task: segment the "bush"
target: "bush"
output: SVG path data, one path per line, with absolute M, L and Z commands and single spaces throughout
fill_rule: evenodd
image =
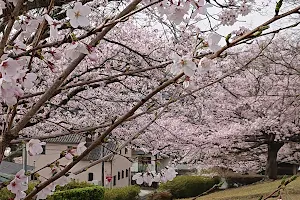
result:
M 219 183 L 219 178 L 213 178 L 197 176 L 177 176 L 174 180 L 160 185 L 159 190 L 164 191 L 168 191 L 172 194 L 173 198 L 183 198 L 194 197 L 208 190 L 214 186 L 214 185 Z
M 129 186 L 121 188 L 105 189 L 104 200 L 132 200 L 137 199 L 138 195 L 140 191 L 140 187 L 136 186 Z
M 172 199 L 172 194 L 170 192 L 166 191 L 162 191 L 160 192 L 156 192 L 150 195 L 149 196 L 147 199 L 148 200 L 172 200 L 173 198 Z
M 87 182 L 72 181 L 64 186 L 56 186 L 56 189 L 53 195 L 48 196 L 47 200 L 74 200 L 72 199 L 84 200 L 133 200 L 137 198 L 140 191 L 140 187 L 136 186 L 130 186 L 122 188 L 104 189 L 102 187 L 96 186 Z M 14 198 L 14 194 L 7 190 L 6 186 L 0 190 L 0 200 L 6 200 Z M 37 184 L 34 182 L 29 182 L 29 189 L 25 192 L 27 193 L 31 192 Z M 104 193 L 104 197 L 98 192 Z M 101 197 L 96 196 L 100 195 Z M 99 189 L 100 187 L 100 191 L 98 191 Z M 96 190 L 96 192 L 93 191 Z
M 235 184 L 239 186 L 243 185 L 247 185 L 252 184 L 256 182 L 258 182 L 264 179 L 265 177 L 262 175 L 246 175 L 234 174 L 226 176 L 225 177 L 227 184 L 228 182 L 229 187 L 234 187 Z
M 9 191 L 6 187 L 5 187 L 1 189 L 0 192 L 0 200 L 7 200 L 15 197 L 15 195 Z M 35 182 L 29 182 L 28 187 L 28 191 L 27 189 L 26 194 L 30 193 L 33 190 L 37 183 Z
M 73 180 L 72 181 L 64 186 L 56 186 L 56 190 L 54 191 L 63 191 L 72 189 L 81 188 L 90 187 L 94 186 L 93 184 L 86 182 L 81 182 Z
M 92 186 L 94 187 L 89 187 L 72 189 L 68 190 L 55 192 L 52 196 L 51 196 L 46 199 L 53 200 L 103 200 L 104 198 L 104 188 L 97 186 Z

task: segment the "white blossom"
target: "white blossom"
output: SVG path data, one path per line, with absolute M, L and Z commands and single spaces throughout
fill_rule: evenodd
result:
M 140 185 L 143 184 L 144 181 L 142 173 L 136 173 L 132 178 L 132 180 L 136 180 L 136 183 Z
M 208 37 L 208 45 L 210 49 L 214 52 L 215 52 L 221 49 L 221 46 L 217 44 L 220 42 L 220 41 L 222 37 L 218 34 L 214 33 L 211 33 Z
M 77 155 L 80 155 L 88 148 L 85 146 L 86 142 L 80 142 L 77 147 Z
M 200 61 L 198 65 L 198 69 L 200 73 L 204 73 L 208 71 L 210 68 L 211 70 L 211 66 L 213 65 L 213 60 L 210 59 L 206 57 L 203 57 Z
M 81 5 L 83 4 L 80 2 L 76 2 L 74 8 L 72 9 L 68 9 L 66 13 L 67 17 L 71 18 L 70 19 L 70 23 L 73 28 L 77 28 L 79 26 L 84 27 L 89 25 L 89 21 L 87 17 L 85 17 L 91 13 L 91 8 L 85 5 Z
M 184 72 L 184 74 L 190 77 L 194 75 L 196 69 L 196 65 L 195 64 L 190 56 L 185 56 L 181 57 L 176 54 L 173 54 L 172 58 L 173 62 L 173 64 L 171 68 L 171 73 L 174 75 L 180 74 L 180 73 Z
M 78 42 L 75 42 L 71 43 L 65 51 L 66 55 L 67 58 L 70 59 L 74 59 L 78 57 L 81 53 L 85 54 L 89 54 L 89 52 L 86 46 L 87 45 L 82 44 Z
M 48 16 L 46 13 L 45 18 L 47 21 L 50 27 L 50 38 L 54 39 L 54 40 L 58 39 L 58 28 L 59 28 L 63 25 L 57 20 L 52 19 L 49 15 Z
M 27 89 L 31 89 L 33 87 L 34 83 L 34 82 L 37 78 L 36 74 L 34 73 L 27 73 L 23 82 L 23 86 Z
M 36 139 L 32 139 L 25 145 L 27 145 L 27 149 L 29 154 L 30 155 L 32 156 L 41 154 L 43 151 L 42 145 L 46 145 L 46 143 L 44 142 L 39 141 L 41 140 Z

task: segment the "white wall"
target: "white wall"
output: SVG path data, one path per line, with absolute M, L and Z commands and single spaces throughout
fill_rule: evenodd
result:
M 116 175 L 116 185 L 114 186 L 112 185 L 113 180 L 112 178 L 111 184 L 106 185 L 106 187 L 121 187 L 125 186 L 130 185 L 130 172 L 126 178 L 126 168 L 130 171 L 131 163 L 129 160 L 119 155 L 115 155 L 111 163 L 110 161 L 104 163 L 104 177 L 106 180 L 106 176 L 111 175 L 113 176 Z M 59 158 L 60 153 L 65 150 L 66 150 L 68 146 L 78 146 L 75 144 L 62 144 L 46 143 L 46 155 L 28 156 L 28 165 L 31 165 L 35 167 L 34 171 L 35 171 L 54 161 Z M 84 172 L 80 174 L 75 176 L 75 179 L 81 181 L 88 181 L 88 174 L 93 172 L 93 179 L 101 182 L 102 174 L 102 163 L 100 163 L 88 169 Z M 70 171 L 73 172 L 77 170 L 87 166 L 91 161 L 81 161 L 73 167 Z M 40 171 L 39 174 L 45 177 L 51 177 L 51 171 L 49 167 Z M 59 160 L 60 165 L 66 165 L 72 161 L 63 158 Z M 131 157 L 131 151 L 129 148 L 127 154 L 125 154 L 125 149 L 122 149 L 122 155 L 129 157 Z M 124 170 L 124 178 L 122 178 L 122 170 Z M 120 172 L 120 180 L 118 180 L 118 172 Z
M 131 157 L 131 149 L 127 148 L 127 152 L 125 155 L 125 148 L 120 151 L 121 155 L 116 155 L 113 157 L 112 164 L 112 169 L 113 169 L 112 173 L 113 177 L 116 176 L 116 185 L 112 187 L 121 187 L 128 186 L 130 185 L 131 173 L 131 161 L 129 161 L 126 157 L 132 158 Z M 128 177 L 126 177 L 126 168 L 128 171 Z M 118 181 L 118 172 L 120 172 L 120 178 Z M 122 171 L 124 171 L 124 178 L 122 178 Z

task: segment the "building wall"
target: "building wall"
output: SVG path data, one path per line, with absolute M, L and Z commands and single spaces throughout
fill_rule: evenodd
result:
M 134 151 L 132 156 L 134 160 L 135 158 L 135 162 L 132 163 L 132 167 L 131 169 L 133 173 L 141 172 L 139 168 L 139 165 L 142 166 L 141 162 L 138 162 L 138 158 L 140 157 L 142 159 L 146 158 L 150 158 L 151 162 L 147 165 L 147 170 L 151 171 L 152 172 L 156 172 L 156 163 L 155 161 L 156 157 L 151 154 L 136 154 L 136 151 L 135 153 Z
M 129 185 L 130 181 L 130 173 L 126 178 L 126 168 L 130 171 L 131 163 L 128 159 L 118 155 L 115 155 L 112 161 L 108 161 L 104 163 L 104 177 L 105 181 L 104 183 L 106 187 L 123 187 Z M 34 171 L 35 171 L 54 161 L 59 157 L 60 153 L 68 148 L 68 146 L 78 146 L 75 144 L 61 144 L 47 143 L 46 148 L 45 155 L 29 156 L 28 154 L 28 165 L 34 166 Z M 75 176 L 75 180 L 91 182 L 102 184 L 102 163 L 100 163 Z M 70 171 L 73 172 L 85 167 L 91 162 L 89 161 L 81 161 L 73 167 Z M 45 177 L 51 176 L 51 172 L 50 168 L 45 168 L 38 173 Z M 112 175 L 116 175 L 116 185 L 113 184 L 113 180 L 108 184 L 106 180 L 107 176 Z M 71 162 L 64 158 L 59 159 L 60 165 L 66 165 Z M 125 155 L 125 149 L 122 149 L 122 155 L 126 156 L 131 157 L 131 153 L 130 149 L 127 149 L 127 153 Z M 89 173 L 93 173 L 93 181 L 88 181 Z M 122 170 L 124 170 L 124 178 L 122 178 Z M 118 180 L 118 172 L 120 172 L 120 180 Z
M 148 164 L 147 169 L 151 171 L 151 172 L 155 172 L 159 171 L 167 166 L 171 160 L 170 158 L 156 158 L 158 157 L 151 155 L 153 154 L 141 154 L 141 152 L 139 151 L 133 151 L 132 154 L 133 159 L 135 159 L 135 162 L 132 163 L 132 167 L 131 169 L 133 173 L 135 173 L 140 172 L 139 167 L 139 163 L 137 159 L 138 157 L 151 158 L 151 162 Z M 158 165 L 156 161 L 156 159 L 159 163 Z M 141 163 L 140 165 L 142 165 Z
M 112 175 L 113 178 L 112 183 L 113 187 L 122 187 L 131 185 L 131 167 L 132 163 L 126 158 L 130 158 L 131 160 L 131 153 L 132 153 L 131 149 L 127 148 L 123 148 L 119 153 L 122 155 L 115 155 L 112 160 L 112 172 L 110 171 Z M 114 176 L 116 180 L 114 186 Z M 127 174 L 126 172 L 127 169 Z
M 160 162 L 160 163 L 158 167 L 158 170 L 160 170 L 164 168 L 170 164 L 171 162 L 171 158 L 164 158 L 158 161 Z

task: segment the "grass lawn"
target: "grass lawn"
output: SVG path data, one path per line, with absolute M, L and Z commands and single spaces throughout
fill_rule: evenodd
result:
M 279 180 L 280 181 L 267 182 L 238 188 L 230 189 L 218 192 L 213 193 L 208 195 L 197 198 L 197 200 L 258 200 L 261 195 L 265 195 L 264 196 L 268 195 L 274 191 L 279 186 L 281 181 Z M 283 194 L 282 199 L 285 200 L 300 200 L 300 178 L 299 176 L 296 180 L 289 184 L 282 194 Z M 277 200 L 279 198 L 270 198 L 273 200 Z

